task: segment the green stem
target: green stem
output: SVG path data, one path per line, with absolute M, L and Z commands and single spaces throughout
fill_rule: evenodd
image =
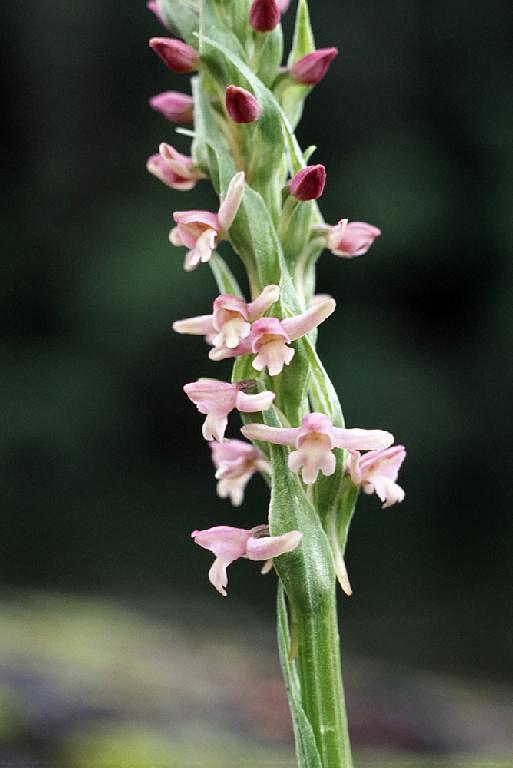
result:
M 352 768 L 352 762 L 342 680 L 335 586 L 334 585 L 323 609 L 314 614 L 296 613 L 295 618 L 297 637 L 297 663 L 303 708 L 311 724 L 324 768 Z

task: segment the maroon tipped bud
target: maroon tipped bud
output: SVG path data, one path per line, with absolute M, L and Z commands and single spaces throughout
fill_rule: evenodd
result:
M 260 112 L 260 105 L 254 96 L 249 92 L 243 88 L 234 85 L 230 85 L 226 88 L 225 103 L 227 112 L 233 121 L 237 123 L 250 123 L 254 122 L 258 119 Z
M 296 81 L 306 85 L 314 85 L 320 82 L 327 72 L 331 62 L 338 54 L 338 49 L 334 47 L 330 48 L 320 49 L 306 55 L 297 61 L 288 71 L 289 76 Z
M 198 68 L 199 59 L 197 51 L 191 46 L 179 40 L 171 38 L 162 38 L 158 37 L 150 39 L 149 45 L 169 69 L 176 73 L 188 73 L 193 71 Z
M 184 124 L 192 122 L 193 118 L 193 101 L 192 97 L 184 93 L 173 91 L 166 91 L 152 97 L 149 102 L 151 107 L 162 114 L 168 120 L 174 122 Z
M 277 26 L 281 18 L 280 10 L 277 4 L 276 0 L 253 0 L 250 10 L 249 19 L 251 25 L 254 30 L 258 32 L 270 32 Z
M 289 183 L 289 189 L 291 194 L 297 199 L 301 201 L 306 201 L 318 199 L 322 195 L 326 180 L 326 174 L 325 167 L 321 164 L 312 166 L 308 166 L 302 169 L 293 177 Z

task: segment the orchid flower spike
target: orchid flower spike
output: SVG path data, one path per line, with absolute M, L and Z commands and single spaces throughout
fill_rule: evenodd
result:
M 150 106 L 161 114 L 169 121 L 181 124 L 187 124 L 192 122 L 193 118 L 193 98 L 187 94 L 175 91 L 166 91 L 152 97 L 149 101 Z
M 210 351 L 209 357 L 216 361 L 231 357 L 235 357 L 252 353 L 256 355 L 252 364 L 257 371 L 262 371 L 267 368 L 271 377 L 280 374 L 284 366 L 290 364 L 296 351 L 288 345 L 313 330 L 335 311 L 336 302 L 333 298 L 329 297 L 322 301 L 317 302 L 300 315 L 282 320 L 271 317 L 262 318 L 253 323 L 251 327 L 251 332 L 236 348 L 216 347 Z
M 356 485 L 361 487 L 364 493 L 369 494 L 375 493 L 383 503 L 383 508 L 387 508 L 398 502 L 402 502 L 405 496 L 404 490 L 396 482 L 400 468 L 406 456 L 405 446 L 398 445 L 381 450 L 372 450 L 361 457 L 358 450 L 352 451 L 348 467 L 352 482 Z
M 187 191 L 193 188 L 198 180 L 206 176 L 194 166 L 192 157 L 181 154 L 173 147 L 166 143 L 161 143 L 159 147 L 159 153 L 151 156 L 147 162 L 147 170 L 168 186 L 176 190 L 183 191 Z
M 226 569 L 235 559 L 244 558 L 257 561 L 267 561 L 293 550 L 299 545 L 303 534 L 295 529 L 278 536 L 268 536 L 268 526 L 260 525 L 248 530 L 227 526 L 217 526 L 204 530 L 194 530 L 191 535 L 196 544 L 212 552 L 216 558 L 209 571 L 209 580 L 221 595 L 226 596 L 226 588 L 228 581 Z
M 271 471 L 271 466 L 259 449 L 248 443 L 234 439 L 220 443 L 215 441 L 210 443 L 213 462 L 217 470 L 215 476 L 218 480 L 217 491 L 218 496 L 222 498 L 230 497 L 233 506 L 240 506 L 243 500 L 245 487 L 253 475 L 258 471 L 269 475 Z
M 341 219 L 336 226 L 326 227 L 326 245 L 331 252 L 338 256 L 346 258 L 351 258 L 365 254 L 369 249 L 376 238 L 381 235 L 381 230 L 374 226 L 363 222 L 350 222 L 346 219 Z
M 274 392 L 266 391 L 254 394 L 247 394 L 244 390 L 251 386 L 253 382 L 244 381 L 233 384 L 213 379 L 200 379 L 184 386 L 185 393 L 196 406 L 199 412 L 207 416 L 202 429 L 203 437 L 208 441 L 216 440 L 222 442 L 224 438 L 228 415 L 232 410 L 237 409 L 242 412 L 250 413 L 264 411 L 270 407 L 275 397 Z
M 275 285 L 267 285 L 253 302 L 247 303 L 241 298 L 226 294 L 219 295 L 213 303 L 213 313 L 209 315 L 198 316 L 174 322 L 173 329 L 179 333 L 197 335 L 205 335 L 215 347 L 235 349 L 241 341 L 249 336 L 251 329 L 251 323 L 262 317 L 267 310 L 278 300 L 280 291 L 279 286 Z
M 288 461 L 289 468 L 296 473 L 302 467 L 302 479 L 307 485 L 316 482 L 319 471 L 326 476 L 332 475 L 337 467 L 333 449 L 338 448 L 354 451 L 363 450 L 372 450 L 386 448 L 393 443 L 393 436 L 388 432 L 380 430 L 349 429 L 334 427 L 329 417 L 321 413 L 314 412 L 305 416 L 299 428 L 281 428 L 269 427 L 263 424 L 253 424 L 244 426 L 241 430 L 245 437 L 251 440 L 258 440 L 270 442 L 274 444 L 294 446 L 296 450 L 290 453 Z
M 191 272 L 200 262 L 205 263 L 209 261 L 219 239 L 226 235 L 234 220 L 243 198 L 245 185 L 245 173 L 241 171 L 232 177 L 225 198 L 216 214 L 208 211 L 196 210 L 174 212 L 173 217 L 177 225 L 171 231 L 169 237 L 173 245 L 186 247 L 188 251 L 185 258 L 184 269 Z

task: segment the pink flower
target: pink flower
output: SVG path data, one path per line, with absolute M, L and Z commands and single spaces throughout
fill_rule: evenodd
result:
M 173 91 L 167 91 L 151 97 L 149 103 L 151 107 L 162 114 L 168 121 L 184 124 L 192 122 L 193 118 L 193 101 L 192 97 L 184 93 Z
M 300 83 L 307 85 L 314 85 L 320 82 L 326 74 L 331 62 L 338 54 L 338 49 L 334 47 L 316 50 L 306 55 L 297 61 L 288 71 L 290 77 Z
M 289 6 L 290 2 L 290 0 L 276 0 L 276 3 L 281 14 L 285 13 L 287 10 Z
M 202 430 L 203 437 L 208 441 L 216 440 L 222 443 L 226 429 L 228 414 L 235 409 L 248 413 L 264 411 L 270 407 L 275 397 L 274 392 L 266 391 L 255 394 L 246 394 L 244 390 L 252 383 L 247 381 L 233 384 L 213 379 L 199 379 L 198 381 L 184 385 L 184 390 L 189 399 L 195 404 L 200 413 L 207 415 Z
M 185 259 L 184 267 L 185 271 L 191 271 L 200 263 L 208 262 L 219 238 L 226 234 L 232 224 L 241 203 L 244 192 L 245 179 L 244 172 L 239 172 L 231 179 L 226 196 L 217 213 L 197 210 L 174 212 L 173 217 L 177 226 L 171 230 L 169 237 L 173 245 L 184 246 L 188 249 Z
M 276 0 L 253 0 L 250 10 L 249 20 L 252 27 L 255 31 L 264 33 L 272 31 L 278 24 L 281 18 L 280 10 L 277 4 Z
M 305 416 L 300 427 L 294 428 L 275 428 L 260 424 L 245 425 L 241 431 L 247 439 L 266 441 L 276 444 L 293 446 L 297 449 L 290 453 L 288 461 L 289 468 L 296 473 L 302 467 L 302 479 L 307 485 L 316 482 L 319 471 L 326 476 L 333 475 L 336 467 L 335 457 L 332 451 L 335 447 L 352 451 L 387 448 L 393 441 L 393 437 L 390 433 L 380 430 L 344 429 L 333 426 L 331 420 L 324 414 L 315 412 Z
M 213 303 L 213 314 L 199 316 L 173 322 L 173 329 L 179 333 L 198 335 L 205 335 L 208 341 L 217 347 L 232 349 L 236 348 L 242 340 L 249 336 L 251 329 L 251 323 L 261 317 L 279 298 L 279 285 L 270 285 L 265 287 L 258 297 L 252 303 L 247 303 L 241 298 L 226 294 L 219 295 Z
M 326 178 L 326 174 L 325 167 L 321 164 L 311 166 L 307 166 L 299 171 L 289 182 L 289 189 L 291 194 L 297 199 L 301 201 L 306 201 L 318 199 L 322 194 L 325 186 Z
M 376 238 L 381 235 L 381 230 L 369 224 L 362 222 L 350 222 L 346 219 L 341 219 L 337 225 L 327 228 L 326 233 L 326 241 L 328 249 L 336 255 L 347 258 L 351 258 L 365 254 L 368 250 Z
M 255 122 L 258 118 L 260 113 L 260 106 L 256 98 L 250 92 L 243 88 L 234 85 L 230 85 L 226 88 L 225 99 L 225 103 L 226 109 L 229 115 L 234 122 L 242 124 Z
M 226 587 L 228 582 L 226 570 L 229 565 L 237 559 L 242 558 L 258 561 L 267 561 L 294 550 L 300 543 L 302 536 L 301 531 L 293 530 L 276 537 L 268 536 L 268 526 L 260 525 L 249 530 L 236 528 L 228 526 L 216 526 L 206 530 L 195 530 L 191 535 L 195 542 L 200 546 L 212 552 L 216 558 L 209 572 L 209 580 L 221 595 L 226 596 Z
M 160 8 L 157 0 L 149 0 L 146 4 L 147 8 L 153 13 L 164 27 L 168 27 L 166 20 Z
M 387 508 L 398 502 L 402 502 L 405 496 L 404 490 L 396 482 L 400 468 L 406 456 L 405 446 L 398 445 L 381 450 L 372 450 L 362 456 L 357 450 L 352 451 L 349 463 L 349 471 L 353 484 L 361 486 L 364 493 L 369 494 L 375 493 L 383 503 L 383 508 Z
M 329 297 L 322 301 L 318 301 L 301 315 L 281 320 L 271 317 L 262 318 L 253 323 L 251 327 L 251 333 L 234 348 L 222 347 L 216 347 L 210 351 L 209 356 L 214 361 L 254 353 L 255 357 L 252 364 L 256 370 L 261 371 L 267 368 L 271 377 L 280 374 L 284 366 L 289 364 L 294 356 L 295 350 L 288 345 L 311 331 L 321 323 L 334 311 L 336 304 L 333 298 Z
M 150 38 L 149 45 L 170 70 L 176 73 L 189 73 L 197 69 L 199 62 L 198 52 L 191 46 L 178 39 L 162 37 Z
M 175 190 L 188 191 L 194 187 L 198 179 L 205 178 L 204 174 L 200 171 L 194 168 L 192 157 L 181 154 L 173 147 L 166 143 L 161 143 L 159 147 L 159 154 L 155 154 L 150 157 L 147 162 L 147 170 L 167 185 Z
M 230 497 L 234 506 L 240 506 L 243 500 L 245 487 L 254 473 L 258 471 L 270 474 L 271 466 L 260 450 L 248 443 L 233 439 L 221 443 L 215 441 L 210 444 L 212 452 L 212 459 L 217 469 L 215 477 L 219 480 L 217 487 L 217 493 L 222 498 Z

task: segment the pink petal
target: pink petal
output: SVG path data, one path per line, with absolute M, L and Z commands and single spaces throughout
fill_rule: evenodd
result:
M 249 560 L 269 560 L 296 549 L 300 542 L 303 535 L 301 531 L 293 530 L 278 536 L 266 536 L 258 538 L 251 537 L 247 542 L 246 553 Z
M 267 285 L 255 300 L 248 305 L 248 312 L 250 321 L 253 322 L 259 318 L 279 299 L 280 289 L 278 285 Z
M 336 447 L 353 451 L 362 451 L 379 449 L 389 447 L 393 442 L 394 438 L 392 434 L 386 431 L 380 430 L 368 430 L 355 428 L 351 429 L 343 429 L 335 427 L 333 429 L 335 441 L 334 443 Z
M 172 326 L 174 331 L 181 334 L 202 335 L 208 335 L 214 333 L 213 320 L 212 315 L 204 315 L 190 318 L 175 321 Z
M 222 231 L 227 232 L 231 226 L 239 209 L 244 194 L 245 184 L 245 175 L 242 171 L 234 175 L 231 180 L 224 200 L 220 207 L 217 215 L 220 227 Z
M 299 428 L 278 428 L 272 427 L 262 424 L 247 424 L 240 429 L 242 433 L 247 439 L 268 442 L 279 445 L 287 445 L 294 446 L 299 432 Z
M 235 407 L 242 412 L 254 412 L 265 411 L 270 408 L 275 398 L 275 394 L 270 391 L 264 391 L 253 395 L 249 395 L 243 392 L 239 391 L 236 396 L 236 400 Z
M 310 332 L 332 314 L 336 306 L 335 299 L 329 298 L 324 301 L 318 301 L 305 312 L 298 316 L 282 320 L 281 325 L 288 334 L 292 342 Z

